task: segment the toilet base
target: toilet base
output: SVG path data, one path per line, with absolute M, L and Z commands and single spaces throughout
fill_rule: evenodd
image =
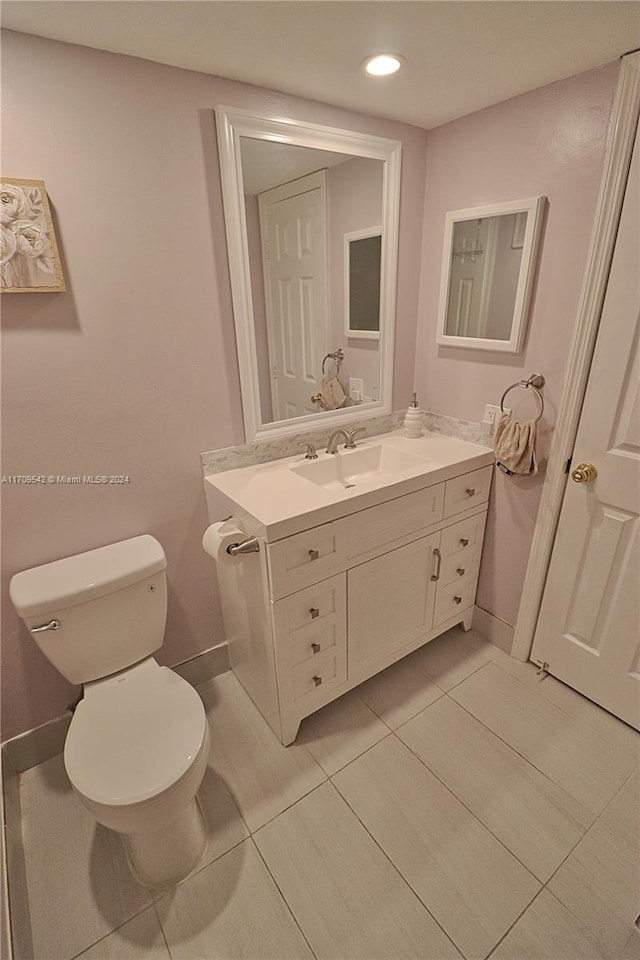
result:
M 188 876 L 198 864 L 205 852 L 207 841 L 205 822 L 197 798 L 194 798 L 172 822 L 163 825 L 162 829 L 150 832 L 122 835 L 130 868 L 136 880 L 145 887 L 155 889 L 173 886 Z

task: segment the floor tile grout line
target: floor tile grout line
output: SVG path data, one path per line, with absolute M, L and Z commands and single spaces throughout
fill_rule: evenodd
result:
M 394 733 L 392 729 L 387 727 L 387 732 L 378 740 L 366 747 L 358 754 L 353 757 L 340 767 L 330 774 L 322 766 L 319 761 L 317 761 L 326 775 L 326 778 L 330 780 L 334 775 L 345 769 L 348 765 L 366 754 L 371 749 Z
M 121 929 L 127 924 L 143 914 L 145 912 L 154 907 L 154 901 L 150 900 L 142 909 L 138 910 L 125 920 L 117 925 L 95 940 L 88 944 L 79 951 L 67 959 L 69 960 L 78 960 L 88 951 L 114 933 Z
M 491 951 L 487 959 L 487 960 L 491 960 L 499 946 L 505 939 L 533 905 L 534 903 L 540 896 L 546 888 L 543 884 L 541 888 L 514 921 L 509 928 L 494 946 Z
M 373 714 L 378 719 L 390 730 L 392 729 L 384 718 L 378 714 L 372 706 L 363 698 L 358 689 L 358 686 L 352 689 L 356 694 L 362 704 L 370 710 Z
M 481 664 L 464 677 L 456 682 L 449 688 L 445 689 L 439 685 L 437 681 L 428 673 L 424 667 L 418 664 L 416 668 L 421 673 L 431 682 L 437 686 L 444 694 L 448 694 L 454 689 L 490 663 L 494 662 L 492 657 L 490 656 L 488 660 Z M 417 649 L 422 650 L 428 650 L 430 642 Z M 470 631 L 466 631 L 463 635 L 466 636 Z
M 230 846 L 212 859 L 204 863 L 200 862 L 185 878 L 173 887 L 168 888 L 161 893 L 163 895 L 153 900 L 154 905 L 163 901 L 171 890 L 182 884 L 187 882 L 217 862 L 228 853 L 235 849 L 251 836 L 250 830 L 247 835 L 235 842 Z
M 154 900 L 153 907 L 159 927 L 161 931 L 162 935 L 167 951 L 170 960 L 173 960 L 173 955 L 170 948 L 167 937 L 158 909 L 158 902 Z
M 511 744 L 485 723 L 482 719 L 478 717 L 468 708 L 451 696 L 451 700 L 477 722 L 504 744 L 508 747 L 530 766 L 543 776 L 558 789 L 560 789 L 576 803 L 578 803 L 593 819 L 593 823 L 600 816 L 604 807 L 599 812 L 595 813 L 585 806 L 583 800 L 570 793 L 568 789 L 559 783 Z M 610 802 L 606 801 L 605 807 Z
M 339 790 L 337 786 L 330 780 L 331 786 L 338 796 L 341 799 L 356 818 L 372 841 L 381 852 L 392 868 L 402 881 L 407 887 L 443 933 L 447 939 L 462 956 L 465 956 L 452 938 L 437 919 L 431 912 L 428 907 L 417 893 L 412 886 L 369 830 L 366 825 Z
M 260 859 L 264 865 L 275 886 L 301 935 L 308 946 L 313 957 L 318 960 L 317 954 L 313 949 L 300 923 L 279 884 L 276 878 L 272 872 L 267 862 L 253 836 L 249 838 Z
M 415 714 L 413 714 L 401 723 L 400 726 L 403 725 L 413 719 L 447 693 L 441 689 L 429 678 L 422 674 L 423 677 L 430 683 L 434 685 L 439 692 L 437 697 L 428 704 L 418 709 Z M 375 711 L 373 707 L 364 700 L 359 693 L 360 698 L 369 708 L 388 728 L 390 732 L 394 732 L 398 727 L 391 727 L 388 721 Z M 355 690 L 358 692 L 356 687 Z
M 607 803 L 601 812 L 593 822 L 586 830 L 555 870 L 546 882 L 545 885 L 549 884 L 569 858 L 576 850 L 579 845 L 586 839 L 588 835 L 596 826 L 600 821 L 609 807 L 626 787 L 629 782 L 637 773 L 637 768 L 630 773 L 624 783 L 614 795 Z M 562 905 L 566 906 L 557 895 L 554 894 Z M 550 889 L 549 893 L 554 893 Z
M 541 692 L 537 692 L 531 685 L 525 683 L 513 673 L 501 665 L 500 658 L 491 659 L 495 666 L 521 686 L 533 693 L 536 692 L 539 697 L 572 721 L 583 721 L 591 726 L 588 707 L 582 707 L 578 713 L 572 713 Z M 608 715 L 614 717 L 603 707 L 586 697 L 577 690 L 564 683 L 552 674 L 546 673 L 546 677 L 541 680 L 541 686 L 544 679 L 550 678 L 578 695 L 588 704 Z M 592 733 L 600 739 L 605 746 L 618 747 L 611 737 L 605 736 L 598 730 L 592 727 Z M 625 723 L 620 718 L 616 718 L 621 723 Z M 632 731 L 631 725 L 625 724 Z M 526 661 L 534 666 L 532 661 Z
M 591 700 L 579 691 L 551 673 L 545 672 L 545 676 L 540 682 L 541 687 L 544 679 L 549 678 L 562 687 L 576 694 L 584 703 L 578 713 L 572 713 L 540 691 L 540 696 L 574 720 L 583 719 L 588 723 L 590 722 L 589 714 L 592 708 L 609 716 L 624 728 L 635 732 L 640 740 L 640 732 L 596 702 Z M 534 690 L 536 688 L 522 682 L 514 673 L 502 666 L 501 657 L 496 657 L 491 660 L 504 672 L 530 690 Z M 532 660 L 520 661 L 506 653 L 505 655 L 526 667 L 536 667 Z M 599 731 L 594 730 L 600 738 L 609 744 L 615 745 L 612 738 L 605 736 Z
M 253 835 L 273 821 L 283 813 L 290 809 L 308 796 L 331 779 L 328 775 L 326 775 L 324 770 L 320 768 L 324 776 L 323 780 L 319 783 L 310 788 L 294 800 L 293 800 L 277 813 L 269 817 L 265 822 L 260 824 L 253 829 L 248 826 L 249 836 L 253 837 Z
M 491 828 L 457 795 L 450 785 L 449 785 L 406 743 L 396 734 L 398 740 L 425 768 L 467 811 L 525 870 L 538 883 L 544 886 L 545 882 L 535 874 L 531 867 L 527 866 L 515 852 L 511 850 L 503 840 L 495 834 Z

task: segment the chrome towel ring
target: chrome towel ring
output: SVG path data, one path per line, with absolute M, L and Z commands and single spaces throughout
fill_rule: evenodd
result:
M 325 364 L 328 359 L 334 360 L 336 367 L 336 371 L 335 375 L 337 376 L 340 370 L 341 363 L 344 359 L 344 351 L 340 346 L 336 351 L 328 353 L 323 359 L 322 364 L 322 373 L 323 377 L 326 376 Z
M 504 413 L 504 401 L 508 393 L 513 389 L 518 387 L 531 388 L 533 392 L 536 396 L 539 403 L 539 413 L 535 421 L 537 423 L 542 417 L 544 410 L 544 401 L 539 389 L 543 387 L 545 383 L 545 379 L 543 375 L 538 373 L 534 373 L 526 380 L 520 380 L 508 386 L 501 397 L 500 406 L 501 411 Z

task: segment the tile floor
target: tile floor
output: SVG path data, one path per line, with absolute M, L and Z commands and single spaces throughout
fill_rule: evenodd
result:
M 474 633 L 456 628 L 304 721 L 295 745 L 282 747 L 230 672 L 199 688 L 211 721 L 212 749 L 201 798 L 211 830 L 207 852 L 197 871 L 171 892 L 153 898 L 130 878 L 118 838 L 95 824 L 74 799 L 59 756 L 23 774 L 20 785 L 25 871 L 35 960 L 177 960 L 321 958 L 515 960 L 640 960 L 640 932 L 633 927 L 640 905 L 638 842 L 640 735 L 550 677 L 539 680 L 535 667 L 518 663 Z

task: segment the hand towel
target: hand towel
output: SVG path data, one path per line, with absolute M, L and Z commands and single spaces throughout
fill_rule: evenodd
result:
M 495 431 L 494 444 L 497 466 L 508 475 L 536 475 L 538 470 L 535 451 L 537 428 L 536 421 L 517 422 L 508 414 L 502 414 Z
M 322 382 L 322 386 L 321 395 L 322 393 L 321 406 L 327 410 L 338 409 L 344 405 L 346 399 L 346 395 L 339 381 L 336 377 L 331 377 L 325 376 Z

